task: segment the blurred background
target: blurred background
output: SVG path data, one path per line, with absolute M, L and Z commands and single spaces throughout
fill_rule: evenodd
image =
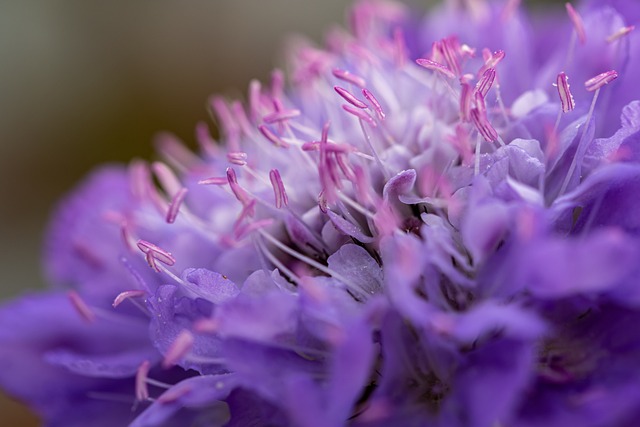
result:
M 270 69 L 282 63 L 280 51 L 288 34 L 303 34 L 317 42 L 331 25 L 344 22 L 345 0 L 119 0 L 99 1 L 73 0 L 0 0 L 0 238 L 0 301 L 45 285 L 40 270 L 40 246 L 47 219 L 56 201 L 97 164 L 110 161 L 125 162 L 133 157 L 152 158 L 151 140 L 157 131 L 168 130 L 192 144 L 194 123 L 207 118 L 204 102 L 212 92 L 241 97 L 252 77 L 267 81 Z M 0 394 L 0 426 L 35 426 L 38 421 L 23 408 Z M 404 0 L 424 7 L 428 0 Z

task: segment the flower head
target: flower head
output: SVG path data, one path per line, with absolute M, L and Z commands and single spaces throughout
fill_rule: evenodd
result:
M 533 22 L 515 0 L 450 2 L 420 20 L 401 4 L 367 0 L 356 3 L 349 16 L 349 29 L 329 32 L 324 49 L 301 41 L 289 51 L 289 81 L 277 70 L 268 86 L 253 80 L 244 103 L 212 96 L 209 103 L 222 137 L 215 142 L 204 123 L 196 128 L 197 155 L 166 134 L 159 142 L 160 161 L 105 168 L 95 173 L 62 204 L 52 223 L 45 263 L 58 287 L 46 295 L 24 298 L 0 309 L 0 359 L 13 368 L 0 373 L 0 385 L 31 404 L 52 425 L 84 425 L 102 412 L 105 425 L 157 426 L 172 425 L 384 426 L 568 426 L 634 425 L 640 418 L 640 338 L 634 326 L 640 313 L 640 204 L 640 156 L 636 144 L 640 130 L 638 35 L 632 29 L 638 17 L 631 0 L 580 3 Z

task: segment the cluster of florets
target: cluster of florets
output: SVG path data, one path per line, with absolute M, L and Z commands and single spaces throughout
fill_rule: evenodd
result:
M 46 262 L 55 290 L 15 301 L 0 309 L 0 383 L 12 394 L 28 402 L 52 426 L 345 426 L 627 426 L 640 422 L 640 264 L 640 89 L 634 77 L 640 74 L 639 38 L 632 25 L 640 16 L 634 0 L 591 1 L 532 23 L 514 0 L 451 2 L 419 21 L 399 4 L 365 0 L 354 5 L 347 30 L 329 32 L 325 50 L 301 41 L 290 50 L 290 84 L 278 70 L 267 88 L 253 80 L 245 103 L 213 96 L 210 105 L 222 137 L 215 142 L 205 123 L 197 126 L 198 155 L 167 134 L 157 140 L 162 161 L 100 168 L 59 206 L 48 237 Z

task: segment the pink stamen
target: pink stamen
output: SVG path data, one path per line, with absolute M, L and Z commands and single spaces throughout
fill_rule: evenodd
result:
M 86 322 L 91 323 L 96 320 L 96 315 L 76 291 L 68 291 L 67 295 L 72 305 L 77 312 Z
M 231 168 L 227 168 L 226 173 L 228 182 L 232 191 L 237 199 L 244 205 L 248 204 L 250 202 L 250 198 L 244 189 L 238 184 L 237 177 L 235 171 Z
M 233 115 L 228 106 L 226 102 L 222 97 L 218 96 L 213 96 L 210 100 L 210 104 L 212 109 L 219 121 L 221 129 L 228 135 L 230 135 L 238 132 L 238 128 L 237 124 L 234 119 Z
M 166 369 L 175 365 L 190 352 L 193 347 L 195 340 L 195 338 L 192 333 L 187 330 L 182 330 L 168 349 L 162 362 L 162 367 Z
M 288 207 L 288 197 L 285 190 L 279 171 L 276 169 L 271 169 L 269 175 L 270 181 L 274 190 L 275 201 L 275 205 L 277 209 L 281 209 L 283 205 Z
M 125 220 L 123 220 L 120 225 L 120 231 L 122 239 L 126 246 L 131 250 L 135 250 L 136 244 L 136 239 L 132 235 L 128 222 Z
M 187 193 L 188 193 L 188 189 L 183 187 L 174 195 L 167 211 L 166 220 L 167 223 L 171 224 L 175 222 L 181 206 Z
M 615 70 L 611 70 L 600 74 L 590 79 L 585 82 L 585 86 L 586 90 L 591 92 L 597 90 L 614 80 L 618 78 L 618 74 Z
M 474 124 L 479 132 L 485 140 L 485 141 L 490 142 L 497 140 L 498 136 L 496 131 L 488 120 L 479 112 L 478 108 L 471 109 L 471 117 Z
M 448 67 L 453 73 L 455 76 L 459 76 L 461 73 L 460 68 L 459 53 L 460 49 L 458 41 L 456 37 L 448 37 L 436 43 L 437 48 L 440 52 L 446 63 Z
M 261 116 L 260 109 L 261 105 L 262 91 L 261 83 L 257 80 L 252 80 L 249 85 L 248 97 L 248 101 L 251 118 L 254 122 L 259 120 Z
M 209 156 L 212 157 L 216 157 L 219 151 L 219 147 L 215 140 L 211 136 L 208 126 L 205 122 L 200 122 L 196 124 L 195 132 L 196 140 L 201 150 Z
M 253 128 L 250 122 L 242 102 L 238 101 L 234 101 L 231 105 L 231 109 L 233 114 L 237 121 L 240 129 L 245 135 L 250 136 L 253 132 Z
M 460 106 L 460 111 L 461 121 L 465 122 L 469 121 L 472 101 L 472 92 L 470 84 L 464 81 L 461 85 Z
M 331 142 L 326 144 L 325 148 L 326 152 L 339 153 L 348 153 L 357 151 L 356 148 L 348 144 Z M 321 142 L 319 141 L 310 141 L 304 143 L 301 147 L 302 150 L 307 152 L 312 151 L 319 151 Z
M 149 361 L 145 360 L 139 367 L 136 373 L 135 382 L 135 392 L 136 398 L 139 402 L 146 401 L 149 397 L 149 393 L 147 383 L 148 374 L 150 370 L 151 365 Z
M 384 120 L 385 116 L 385 114 L 380 104 L 376 98 L 370 91 L 366 89 L 362 89 L 363 96 L 371 103 L 377 115 L 380 120 Z
M 345 111 L 357 117 L 358 118 L 363 120 L 375 127 L 377 126 L 375 120 L 368 114 L 364 111 L 360 109 L 357 109 L 352 106 L 347 104 L 343 104 L 342 107 Z
M 124 291 L 117 295 L 112 304 L 114 308 L 118 307 L 121 303 L 128 299 L 133 298 L 141 297 L 146 295 L 146 292 L 141 290 L 130 290 L 128 291 Z
M 131 162 L 131 163 L 128 169 L 129 178 L 131 183 L 131 190 L 134 196 L 139 200 L 143 200 L 147 197 L 150 179 L 150 172 L 148 166 L 145 161 L 135 160 Z
M 336 161 L 340 169 L 347 179 L 351 181 L 355 180 L 355 174 L 353 170 L 349 164 L 347 156 L 343 153 L 336 153 L 335 155 Z
M 371 198 L 369 194 L 369 191 L 372 187 L 368 176 L 362 167 L 355 166 L 354 174 L 355 176 L 354 181 L 356 189 L 356 196 L 360 202 L 366 204 L 370 202 Z
M 245 152 L 230 152 L 228 153 L 227 154 L 227 158 L 230 163 L 240 166 L 243 166 L 247 164 L 247 153 Z
M 566 113 L 573 110 L 575 107 L 575 102 L 573 97 L 571 93 L 567 75 L 563 72 L 558 74 L 556 83 L 559 95 L 561 102 L 562 112 Z
M 449 78 L 455 78 L 455 74 L 446 66 L 431 60 L 424 58 L 420 58 L 416 60 L 417 64 L 429 70 L 436 71 Z
M 271 74 L 271 93 L 274 98 L 281 98 L 283 94 L 284 90 L 285 80 L 283 71 L 279 69 L 274 69 Z
M 405 38 L 402 29 L 398 27 L 396 27 L 393 32 L 394 59 L 397 67 L 400 68 L 404 66 L 406 62 L 407 58 L 407 51 Z
M 484 96 L 480 92 L 476 92 L 474 96 L 476 108 L 471 109 L 471 117 L 472 121 L 484 139 L 488 142 L 492 142 L 498 140 L 498 134 L 489 121 L 487 117 L 486 106 Z
M 573 7 L 570 3 L 565 3 L 566 9 L 569 17 L 573 25 L 579 40 L 581 44 L 586 44 L 586 33 L 584 27 L 583 21 L 581 17 Z
M 494 82 L 496 76 L 496 72 L 495 68 L 488 68 L 484 73 L 476 85 L 475 91 L 479 92 L 486 97 L 487 93 L 491 88 Z
M 301 115 L 300 110 L 294 109 L 286 110 L 277 111 L 273 113 L 266 115 L 263 119 L 265 123 L 270 124 L 284 122 L 288 120 L 292 119 Z
M 162 162 L 153 162 L 152 169 L 158 179 L 164 190 L 167 194 L 174 194 L 178 192 L 182 188 L 182 184 L 173 171 L 169 166 Z
M 288 148 L 289 144 L 284 141 L 266 126 L 261 124 L 258 128 L 261 134 L 268 140 L 276 146 L 283 148 Z
M 361 109 L 365 109 L 369 107 L 363 102 L 356 98 L 355 96 L 345 89 L 338 86 L 334 86 L 334 89 L 341 97 L 354 106 Z
M 630 26 L 623 27 L 606 38 L 607 43 L 611 43 L 627 35 L 636 28 L 635 27 L 634 25 Z
M 228 180 L 226 176 L 224 177 L 213 177 L 205 179 L 198 181 L 198 184 L 203 185 L 217 185 L 219 186 L 228 184 Z
M 144 240 L 138 240 L 137 243 L 138 248 L 146 255 L 146 259 L 149 265 L 157 272 L 160 271 L 155 261 L 159 261 L 164 264 L 171 266 L 175 264 L 175 260 L 172 255 L 172 254 L 157 246 L 151 243 Z
M 337 78 L 341 80 L 345 81 L 361 88 L 365 88 L 366 82 L 363 78 L 352 73 L 346 70 L 338 69 L 336 68 L 332 70 L 332 74 Z

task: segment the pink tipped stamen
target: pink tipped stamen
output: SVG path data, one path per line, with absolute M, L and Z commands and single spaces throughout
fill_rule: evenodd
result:
M 573 7 L 570 3 L 566 3 L 565 5 L 569 17 L 573 25 L 579 40 L 581 44 L 586 44 L 586 34 L 583 21 L 581 17 Z
M 145 360 L 139 367 L 136 373 L 135 382 L 135 393 L 137 401 L 141 402 L 149 399 L 149 393 L 147 383 L 148 374 L 150 370 L 151 365 L 149 361 Z
M 288 148 L 289 144 L 284 141 L 266 126 L 261 124 L 258 128 L 261 134 L 268 140 L 276 146 L 283 148 Z
M 371 103 L 377 115 L 380 120 L 384 120 L 385 116 L 385 114 L 380 104 L 376 98 L 370 91 L 366 89 L 362 89 L 363 96 Z
M 196 140 L 202 152 L 207 154 L 208 156 L 215 157 L 219 151 L 219 147 L 218 145 L 211 135 L 207 124 L 203 122 L 199 122 L 196 126 L 195 133 Z
M 218 186 L 225 185 L 229 182 L 226 176 L 224 177 L 213 177 L 205 179 L 198 181 L 199 186 L 200 185 L 216 185 Z
M 377 126 L 375 121 L 371 116 L 361 109 L 358 109 L 348 104 L 343 104 L 342 106 L 343 110 L 351 114 L 375 127 Z
M 84 321 L 91 323 L 96 320 L 96 315 L 93 310 L 89 307 L 79 294 L 75 291 L 69 291 L 67 294 L 69 300 L 74 308 Z
M 249 203 L 251 199 L 244 189 L 238 184 L 237 177 L 235 171 L 231 168 L 227 168 L 226 173 L 228 182 L 233 193 L 238 201 L 240 201 L 243 205 L 243 206 Z
M 219 121 L 221 129 L 228 135 L 230 135 L 238 132 L 238 127 L 231 112 L 227 103 L 222 97 L 218 96 L 213 96 L 210 100 L 210 104 L 212 109 Z
M 175 264 L 175 258 L 173 258 L 172 254 L 157 246 L 151 243 L 144 240 L 138 240 L 137 243 L 138 248 L 145 254 L 148 264 L 157 272 L 161 271 L 156 264 L 156 260 L 166 265 L 171 266 Z
M 457 38 L 453 37 L 448 37 L 438 42 L 436 45 L 445 61 L 448 67 L 453 73 L 455 76 L 459 76 L 461 74 L 458 51 L 460 50 L 459 45 Z
M 288 197 L 283 184 L 280 173 L 277 169 L 272 169 L 269 173 L 269 177 L 274 191 L 275 203 L 276 208 L 280 209 L 284 206 L 288 206 Z
M 473 92 L 469 83 L 465 82 L 461 84 L 460 105 L 460 117 L 463 122 L 468 122 L 470 119 L 470 113 L 472 105 L 472 96 Z
M 438 72 L 446 77 L 451 78 L 455 78 L 456 76 L 447 66 L 425 58 L 420 58 L 416 60 L 417 64 L 427 69 Z
M 573 97 L 571 93 L 567 75 L 563 72 L 558 74 L 556 83 L 558 92 L 561 102 L 562 111 L 565 113 L 572 111 L 575 107 L 575 102 Z
M 227 154 L 227 160 L 231 163 L 239 166 L 243 166 L 247 164 L 247 153 L 245 152 L 230 152 L 228 153 Z
M 153 162 L 152 166 L 151 166 L 154 173 L 158 179 L 164 190 L 167 194 L 174 194 L 178 192 L 182 188 L 182 184 L 173 171 L 169 166 L 162 162 Z
M 137 298 L 142 297 L 146 295 L 146 292 L 141 290 L 131 290 L 127 291 L 124 291 L 117 295 L 112 304 L 112 305 L 115 309 L 117 307 L 126 300 L 133 298 Z
M 268 124 L 281 123 L 286 121 L 297 117 L 301 115 L 300 110 L 294 109 L 286 109 L 274 112 L 263 117 L 264 122 Z
M 162 362 L 162 367 L 166 369 L 175 365 L 189 353 L 193 347 L 195 340 L 195 338 L 192 333 L 187 330 L 182 330 L 168 349 Z
M 341 80 L 357 86 L 362 89 L 366 87 L 366 82 L 363 78 L 352 73 L 346 70 L 338 69 L 337 68 L 332 70 L 333 76 Z
M 613 42 L 626 36 L 635 29 L 635 26 L 631 25 L 633 26 L 629 26 L 623 27 L 618 30 L 606 38 L 607 43 L 613 43 Z
M 483 58 L 485 62 L 484 66 L 480 70 L 479 75 L 482 75 L 489 68 L 496 68 L 499 63 L 505 58 L 506 54 L 503 50 L 499 50 L 495 52 L 491 53 L 491 51 L 487 49 L 483 49 Z
M 496 77 L 496 72 L 495 68 L 488 68 L 484 73 L 476 85 L 475 91 L 479 92 L 485 97 L 491 88 L 493 84 Z
M 183 187 L 174 195 L 167 211 L 166 222 L 170 224 L 174 223 L 176 219 L 185 197 L 188 192 L 188 189 Z
M 483 138 L 488 142 L 492 142 L 498 140 L 498 135 L 496 131 L 491 124 L 487 119 L 485 115 L 481 114 L 478 108 L 471 109 L 471 117 L 472 121 Z
M 586 90 L 590 92 L 598 90 L 605 85 L 618 78 L 618 74 L 615 70 L 611 70 L 600 74 L 590 79 L 585 82 L 585 86 Z
M 284 92 L 285 79 L 283 71 L 279 69 L 274 69 L 271 74 L 271 93 L 274 98 L 281 98 Z
M 251 118 L 253 121 L 257 121 L 261 117 L 260 108 L 261 110 L 262 90 L 261 83 L 257 80 L 252 80 L 249 85 L 248 98 L 249 109 Z
M 365 103 L 358 99 L 351 93 L 345 89 L 338 86 L 334 86 L 334 90 L 345 100 L 355 107 L 362 109 L 369 108 Z
M 338 166 L 346 178 L 352 182 L 355 178 L 355 174 L 348 161 L 348 157 L 343 153 L 336 153 L 335 158 Z

